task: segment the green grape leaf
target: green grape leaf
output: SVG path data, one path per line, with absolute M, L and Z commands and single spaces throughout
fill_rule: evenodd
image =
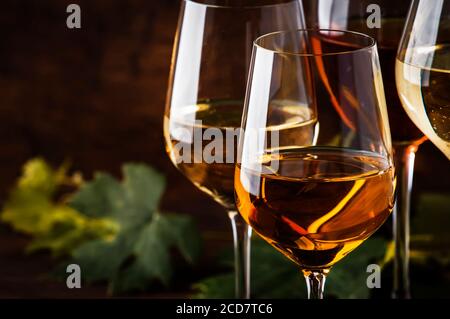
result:
M 177 248 L 189 262 L 196 262 L 200 252 L 200 242 L 197 230 L 191 219 L 184 216 L 154 212 L 150 221 L 133 229 L 124 230 L 113 242 L 106 243 L 101 241 L 84 244 L 73 253 L 74 259 L 70 262 L 78 264 L 81 268 L 86 270 L 83 275 L 90 282 L 105 280 L 109 282 L 109 289 L 114 294 L 119 294 L 128 291 L 143 290 L 154 280 L 158 280 L 164 284 L 169 285 L 173 270 L 171 263 L 170 248 Z M 180 243 L 189 243 L 188 245 Z
M 124 193 L 127 203 L 137 211 L 144 211 L 153 212 L 158 208 L 160 199 L 162 195 L 166 185 L 164 177 L 153 169 L 147 166 L 140 164 L 128 164 L 123 167 L 124 179 Z
M 367 299 L 370 295 L 370 290 L 367 286 L 366 281 L 370 273 L 367 272 L 367 266 L 370 264 L 376 264 L 381 266 L 388 247 L 389 242 L 381 238 L 373 237 L 368 240 L 335 265 L 332 269 L 327 279 L 327 283 L 326 290 L 327 294 L 333 295 L 339 298 L 352 299 Z
M 200 253 L 200 240 L 197 229 L 190 217 L 171 214 L 164 214 L 157 211 L 161 197 L 165 187 L 165 180 L 163 176 L 150 167 L 140 164 L 128 164 L 123 167 L 124 180 L 120 183 L 111 176 L 104 174 L 97 174 L 92 182 L 87 183 L 71 198 L 70 205 L 89 216 L 100 216 L 109 218 L 117 222 L 120 227 L 119 233 L 116 239 L 110 242 L 90 242 L 79 247 L 73 254 L 73 262 L 78 264 L 85 270 L 84 277 L 91 282 L 104 280 L 109 282 L 109 290 L 115 294 L 133 290 L 144 290 L 152 280 L 158 280 L 168 286 L 172 275 L 171 258 L 171 248 L 177 248 L 187 261 L 193 263 L 198 257 Z
M 18 188 L 32 190 L 43 195 L 52 195 L 56 187 L 59 180 L 60 173 L 64 174 L 64 170 L 58 173 L 53 170 L 42 158 L 37 158 L 29 161 L 24 165 L 23 169 L 23 173 L 18 182 Z
M 122 197 L 122 186 L 113 177 L 108 174 L 100 173 L 96 173 L 93 181 L 92 181 L 83 185 L 79 191 L 71 198 L 70 205 L 75 209 L 90 217 L 97 217 L 114 216 L 120 212 L 124 205 L 124 201 Z
M 194 264 L 198 258 L 201 252 L 201 242 L 196 225 L 190 217 L 185 215 L 177 215 L 173 213 L 166 213 L 160 223 L 161 227 L 164 231 L 165 235 L 161 234 L 167 241 L 176 245 L 182 255 L 189 263 Z
M 114 238 L 118 230 L 118 225 L 113 221 L 105 218 L 99 219 L 91 219 L 87 218 L 71 208 L 66 206 L 59 205 L 52 207 L 48 214 L 52 218 L 43 218 L 43 222 L 47 223 L 44 227 L 48 230 L 39 234 L 27 247 L 27 252 L 32 252 L 40 250 L 51 250 L 55 256 L 65 255 L 68 251 L 69 253 L 85 242 L 101 238 L 105 240 L 110 240 Z
M 420 234 L 432 234 L 435 236 L 448 236 L 448 228 L 450 224 L 450 195 L 448 194 L 425 193 L 420 196 L 416 210 L 417 214 L 412 219 L 411 223 L 412 233 L 417 235 Z
M 133 242 L 136 238 L 136 233 L 122 233 L 117 236 L 115 240 L 109 241 L 98 240 L 89 242 L 81 246 L 73 252 L 73 260 L 69 263 L 75 263 L 79 265 L 83 271 L 83 279 L 90 283 L 101 281 L 106 281 L 114 277 L 118 273 L 123 262 L 130 254 L 132 248 Z
M 42 159 L 34 159 L 25 164 L 22 175 L 17 184 L 11 192 L 0 216 L 1 220 L 17 231 L 30 235 L 32 239 L 26 251 L 49 250 L 56 256 L 70 256 L 69 263 L 76 263 L 81 266 L 84 279 L 88 282 L 104 281 L 109 283 L 109 292 L 118 293 L 147 288 L 149 284 L 157 280 L 168 286 L 173 273 L 171 250 L 175 247 L 188 263 L 195 263 L 200 253 L 200 236 L 192 218 L 169 213 L 158 213 L 159 202 L 165 188 L 165 178 L 152 168 L 142 164 L 128 164 L 123 166 L 123 181 L 119 181 L 110 175 L 103 173 L 96 173 L 92 181 L 80 185 L 80 174 L 69 176 L 67 164 L 55 170 Z M 67 261 L 60 264 L 53 275 L 64 277 Z M 60 194 L 62 186 L 81 186 L 73 193 Z
M 91 218 L 62 203 L 57 202 L 54 198 L 58 188 L 72 179 L 67 174 L 67 165 L 63 165 L 59 169 L 55 170 L 43 160 L 38 158 L 31 160 L 24 165 L 22 174 L 4 206 L 0 216 L 1 221 L 9 225 L 15 230 L 29 235 L 33 238 L 27 248 L 28 253 L 38 250 L 50 250 L 54 256 L 66 255 L 80 244 L 93 239 L 109 239 L 115 236 L 119 226 L 111 220 L 99 218 Z
M 252 244 L 252 254 L 251 275 L 252 297 L 259 299 L 273 298 L 280 299 L 292 299 L 306 298 L 306 286 L 303 276 L 294 263 L 290 261 L 272 247 L 259 239 L 253 239 Z M 326 282 L 326 295 L 338 298 L 368 298 L 370 291 L 366 284 L 367 274 L 367 266 L 372 263 L 379 263 L 383 258 L 387 244 L 385 240 L 377 238 L 371 238 L 346 257 L 331 270 Z M 196 292 L 193 298 L 234 298 L 234 278 L 233 273 L 210 277 L 202 280 L 194 285 Z M 228 251 L 220 258 L 220 264 L 228 266 L 232 265 L 232 251 Z
M 450 223 L 450 198 L 449 194 L 429 193 L 424 193 L 419 198 L 417 207 L 411 221 L 411 256 L 412 262 L 419 264 L 424 265 L 430 262 L 435 262 L 444 267 L 450 266 L 450 237 L 448 230 Z
M 71 206 L 89 216 L 96 217 L 100 217 L 107 216 L 118 221 L 122 228 L 132 228 L 149 220 L 159 205 L 159 201 L 165 188 L 165 180 L 163 176 L 150 167 L 140 164 L 128 164 L 123 166 L 124 180 L 121 184 L 111 176 L 103 173 L 98 173 L 92 182 L 84 184 L 78 193 L 73 196 L 70 203 Z
M 50 218 L 47 213 L 53 208 L 53 206 L 49 196 L 33 189 L 23 188 L 18 187 L 13 189 L 8 200 L 4 206 L 1 216 L 2 222 L 7 223 L 17 231 L 30 235 L 38 235 L 49 231 L 45 226 L 50 224 L 45 220 Z
M 231 299 L 235 297 L 234 282 L 234 274 L 230 273 L 218 275 L 204 279 L 197 283 L 192 286 L 197 293 L 192 298 L 201 299 Z

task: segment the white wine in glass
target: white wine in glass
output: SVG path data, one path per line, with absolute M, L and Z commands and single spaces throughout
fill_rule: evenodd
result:
M 242 102 L 229 100 L 204 101 L 204 102 L 185 109 L 186 113 L 181 112 L 172 118 L 165 117 L 165 127 L 169 127 L 170 122 L 171 131 L 165 130 L 167 142 L 167 152 L 175 166 L 195 185 L 214 199 L 228 210 L 235 210 L 234 189 L 234 172 L 238 138 L 240 134 L 240 128 L 242 113 Z M 294 145 L 312 145 L 316 136 L 317 120 L 307 107 L 292 101 L 272 101 L 273 106 L 277 106 L 271 129 Z
M 228 213 L 232 224 L 235 255 L 236 289 L 236 298 L 250 298 L 250 243 L 251 229 L 236 212 L 233 187 L 234 167 L 237 152 L 236 148 L 244 102 L 247 76 L 250 64 L 253 40 L 260 35 L 278 30 L 297 29 L 303 26 L 302 6 L 300 0 L 183 0 L 175 41 L 164 120 L 164 134 L 167 152 L 174 165 L 197 187 L 223 206 Z M 290 114 L 286 106 L 279 116 L 290 118 L 290 127 L 295 127 L 297 122 L 304 122 L 301 114 Z M 286 104 L 290 101 L 279 101 Z
M 411 119 L 424 134 L 450 159 L 450 2 L 441 0 L 431 1 L 413 0 L 410 9 L 397 56 L 396 69 L 396 79 L 397 87 L 401 101 L 405 110 Z
M 399 60 L 396 65 L 396 79 L 398 90 L 406 112 L 418 128 L 450 159 L 450 42 L 449 44 L 426 47 L 417 47 L 408 50 L 419 61 L 425 61 L 432 53 L 433 57 L 433 66 L 425 66 L 409 64 Z

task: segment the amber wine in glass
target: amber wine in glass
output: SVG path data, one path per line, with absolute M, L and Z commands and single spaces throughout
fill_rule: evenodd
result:
M 333 266 L 372 235 L 385 221 L 393 209 L 395 186 L 395 179 L 388 119 L 375 41 L 368 36 L 353 32 L 330 30 L 296 30 L 269 34 L 256 39 L 242 124 L 243 133 L 239 145 L 239 155 L 235 173 L 235 188 L 237 208 L 244 219 L 258 234 L 275 248 L 297 264 L 306 277 L 309 298 L 322 298 L 325 278 Z M 272 103 L 274 99 L 297 100 L 299 105 L 307 106 L 316 123 L 314 127 L 314 137 L 309 144 L 296 144 L 283 137 L 284 132 L 278 132 L 274 138 L 272 122 L 278 106 Z

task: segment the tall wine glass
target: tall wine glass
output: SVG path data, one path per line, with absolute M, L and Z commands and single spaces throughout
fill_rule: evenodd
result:
M 396 65 L 396 80 L 397 86 L 403 106 L 410 118 L 425 135 L 450 159 L 450 2 L 441 0 L 429 1 L 413 0 L 398 53 Z
M 251 229 L 242 220 L 235 209 L 233 183 L 237 141 L 243 106 L 248 68 L 250 63 L 253 40 L 261 34 L 279 30 L 300 28 L 303 24 L 301 4 L 298 0 L 255 0 L 251 1 L 235 0 L 183 0 L 174 49 L 164 121 L 164 133 L 167 152 L 174 165 L 197 187 L 223 206 L 229 215 L 232 225 L 234 239 L 236 283 L 236 298 L 249 298 L 250 294 L 250 245 Z
M 366 35 L 350 32 L 326 30 L 300 30 L 273 33 L 258 38 L 255 42 L 242 125 L 243 134 L 239 145 L 238 162 L 235 173 L 235 191 L 238 210 L 248 224 L 266 241 L 298 265 L 306 278 L 309 298 L 322 298 L 325 279 L 331 267 L 371 236 L 385 221 L 393 209 L 395 184 L 390 133 L 382 80 L 375 41 Z M 292 136 L 303 136 L 303 144 L 293 140 Z
M 391 129 L 393 142 L 396 168 L 399 183 L 398 188 L 396 206 L 394 212 L 394 227 L 395 250 L 393 296 L 402 299 L 410 297 L 409 270 L 409 239 L 410 203 L 413 178 L 415 154 L 419 147 L 426 139 L 409 118 L 405 112 L 400 101 L 395 83 L 395 66 L 396 56 L 407 14 L 412 0 L 319 0 L 315 1 L 303 1 L 307 26 L 315 28 L 329 28 L 362 32 L 376 39 L 379 52 Z

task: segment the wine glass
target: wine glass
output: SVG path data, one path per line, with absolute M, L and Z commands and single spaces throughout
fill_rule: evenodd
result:
M 450 2 L 441 0 L 431 1 L 425 1 L 413 0 L 397 56 L 396 69 L 396 82 L 401 101 L 406 112 L 418 128 L 450 159 Z
M 397 52 L 406 18 L 412 0 L 399 0 L 395 1 L 387 0 L 318 0 L 316 1 L 304 1 L 304 7 L 307 27 L 316 28 L 329 28 L 343 30 L 357 31 L 369 35 L 377 40 L 381 68 L 383 76 L 394 149 L 394 156 L 398 182 L 397 200 L 394 212 L 393 227 L 394 231 L 395 247 L 393 294 L 396 298 L 404 299 L 410 297 L 409 270 L 409 238 L 410 206 L 414 167 L 415 155 L 419 147 L 426 139 L 409 118 L 403 108 L 397 92 L 395 81 L 395 65 Z
M 298 265 L 306 278 L 309 299 L 323 298 L 324 281 L 332 266 L 370 237 L 385 221 L 393 209 L 395 185 L 391 140 L 382 80 L 375 41 L 370 37 L 359 33 L 331 30 L 298 30 L 272 33 L 261 37 L 255 41 L 242 124 L 242 131 L 235 174 L 236 205 L 244 220 L 268 243 Z M 302 143 L 291 138 L 302 135 Z
M 249 298 L 250 292 L 249 276 L 250 268 L 250 245 L 251 229 L 242 220 L 235 208 L 233 183 L 237 141 L 245 95 L 247 72 L 249 67 L 253 40 L 261 34 L 284 29 L 297 29 L 304 25 L 300 0 L 254 0 L 250 1 L 236 0 L 183 0 L 175 43 L 164 120 L 164 134 L 167 152 L 174 165 L 197 187 L 223 206 L 228 213 L 232 224 L 234 240 L 236 283 L 236 298 Z

